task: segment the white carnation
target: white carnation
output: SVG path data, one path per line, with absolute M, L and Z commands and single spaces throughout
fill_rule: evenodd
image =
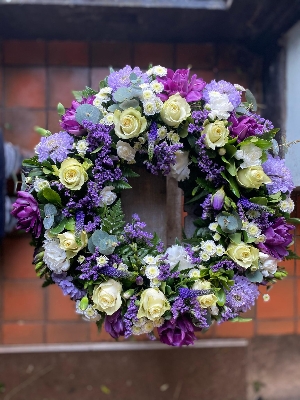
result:
M 65 250 L 61 249 L 59 245 L 59 243 L 60 243 L 58 239 L 54 239 L 50 241 L 46 240 L 44 243 L 44 248 L 45 250 L 43 259 L 45 263 L 48 267 L 50 269 L 54 272 L 58 274 L 62 273 L 63 271 L 67 271 L 70 267 L 70 263 L 67 257 Z
M 223 93 L 223 94 L 215 91 L 211 91 L 209 94 L 209 104 L 207 104 L 207 108 L 211 110 L 208 116 L 212 119 L 218 118 L 219 119 L 228 119 L 230 115 L 229 112 L 233 111 L 234 107 L 231 102 L 230 102 L 227 94 Z
M 189 163 L 190 165 L 189 156 L 189 152 L 187 152 L 179 150 L 175 153 L 176 155 L 176 161 L 175 165 L 172 165 L 171 168 L 170 176 L 175 178 L 178 181 L 182 181 L 189 178 L 190 173 L 190 169 L 188 167 Z
M 267 277 L 270 275 L 274 275 L 277 270 L 277 260 L 269 255 L 261 252 L 259 252 L 260 270 L 263 276 Z
M 117 147 L 117 153 L 120 158 L 125 160 L 131 163 L 135 163 L 135 158 L 136 150 L 129 145 L 131 144 L 119 140 L 116 145 Z
M 235 158 L 241 160 L 243 160 L 243 162 L 240 166 L 240 168 L 247 168 L 253 166 L 261 165 L 261 161 L 262 151 L 259 147 L 256 146 L 252 143 L 250 143 L 240 147 L 242 148 L 235 153 Z
M 190 258 L 183 246 L 178 245 L 174 245 L 166 249 L 166 254 L 168 257 L 168 263 L 169 263 L 171 267 L 176 267 L 175 266 L 179 261 L 179 265 L 178 269 L 179 271 L 193 268 L 194 266 L 191 262 Z
M 101 200 L 100 206 L 113 204 L 117 197 L 117 195 L 111 191 L 115 189 L 114 188 L 113 186 L 107 186 L 100 192 Z

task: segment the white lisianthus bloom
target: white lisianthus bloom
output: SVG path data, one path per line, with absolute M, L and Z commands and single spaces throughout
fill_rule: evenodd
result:
M 44 250 L 45 248 L 43 260 L 48 267 L 49 269 L 58 274 L 68 270 L 70 267 L 70 263 L 67 257 L 66 251 L 60 247 L 60 243 L 58 239 L 54 239 L 49 241 L 47 239 L 44 243 Z
M 122 302 L 120 294 L 122 290 L 122 285 L 118 282 L 110 278 L 108 281 L 102 283 L 94 288 L 92 299 L 95 308 L 100 311 L 104 312 L 108 315 L 111 315 L 121 307 Z
M 100 206 L 113 204 L 117 197 L 117 195 L 111 190 L 114 190 L 114 186 L 106 186 L 100 193 L 101 198 L 101 202 Z
M 277 260 L 269 255 L 261 252 L 259 252 L 259 264 L 260 270 L 263 275 L 263 276 L 267 277 L 271 275 L 274 275 L 277 270 Z
M 119 140 L 116 145 L 117 153 L 120 158 L 125 160 L 129 162 L 130 163 L 135 163 L 135 157 L 136 151 L 129 143 Z
M 227 120 L 229 117 L 231 112 L 233 111 L 234 107 L 231 102 L 230 102 L 227 94 L 223 93 L 223 94 L 216 91 L 213 91 L 209 92 L 209 98 L 210 100 L 206 107 L 211 111 L 208 115 L 211 119 L 215 119 L 215 118 Z
M 174 178 L 178 181 L 182 181 L 189 178 L 190 170 L 188 166 L 191 162 L 189 159 L 189 152 L 181 151 L 183 150 L 179 150 L 175 153 L 176 157 L 176 164 L 171 166 L 170 176 Z
M 50 187 L 50 183 L 47 180 L 36 177 L 33 184 L 34 188 L 35 191 L 38 192 L 44 189 L 45 188 Z
M 261 161 L 262 151 L 259 147 L 256 146 L 252 143 L 251 143 L 241 146 L 241 149 L 236 152 L 234 156 L 235 156 L 235 158 L 239 160 L 243 160 L 243 162 L 240 166 L 240 168 L 247 168 L 253 166 L 261 165 Z
M 293 200 L 289 197 L 284 200 L 280 201 L 279 206 L 280 210 L 284 212 L 291 213 L 294 209 L 295 206 Z
M 178 270 L 180 271 L 193 268 L 194 266 L 191 262 L 190 258 L 184 247 L 179 245 L 174 245 L 168 248 L 167 249 L 165 255 L 169 256 L 168 257 L 168 263 L 169 263 L 171 267 L 176 267 L 175 266 L 179 261 L 179 265 Z

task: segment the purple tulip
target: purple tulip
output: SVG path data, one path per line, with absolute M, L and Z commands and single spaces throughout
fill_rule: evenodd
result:
M 197 78 L 196 74 L 193 75 L 189 82 L 189 77 L 190 69 L 179 69 L 175 71 L 168 69 L 167 75 L 161 78 L 157 77 L 156 79 L 164 85 L 164 93 L 157 94 L 164 102 L 172 95 L 178 93 L 189 102 L 199 101 L 202 97 L 202 91 L 206 84 L 201 78 Z
M 223 188 L 221 188 L 212 196 L 211 200 L 211 204 L 214 210 L 220 210 L 223 208 L 225 196 L 225 192 L 224 192 Z
M 12 205 L 12 209 L 11 213 L 18 221 L 17 225 L 17 229 L 23 229 L 27 232 L 31 231 L 35 236 L 35 237 L 39 237 L 41 233 L 42 229 L 42 222 L 40 214 L 39 207 L 37 202 L 32 195 L 27 192 L 23 191 L 18 191 L 18 197 L 15 203 Z
M 115 313 L 111 315 L 107 315 L 105 318 L 105 330 L 115 339 L 116 339 L 120 336 L 124 336 L 125 331 L 125 327 L 121 313 L 120 309 L 115 312 Z
M 185 345 L 189 345 L 193 344 L 196 338 L 194 331 L 199 329 L 194 326 L 191 321 L 190 317 L 187 315 L 180 315 L 175 321 L 171 322 L 173 320 L 165 321 L 161 327 L 157 328 L 160 339 L 161 342 L 169 345 L 179 347 Z
M 77 136 L 79 136 L 85 133 L 85 130 L 82 125 L 79 124 L 76 120 L 76 111 L 78 107 L 82 104 L 93 104 L 94 96 L 84 99 L 80 102 L 73 100 L 71 106 L 62 117 L 62 119 L 60 123 L 61 127 L 70 134 Z
M 245 139 L 250 136 L 254 136 L 261 135 L 263 132 L 263 127 L 262 125 L 257 123 L 254 118 L 250 117 L 244 116 L 237 117 L 236 115 L 232 114 L 228 120 L 233 125 L 229 128 L 232 134 L 237 137 L 237 142 L 239 143 Z
M 289 254 L 287 248 L 291 243 L 293 239 L 293 235 L 288 231 L 295 229 L 295 226 L 287 224 L 284 218 L 282 217 L 276 219 L 274 223 L 263 232 L 266 237 L 265 243 L 260 243 L 257 245 L 260 250 L 265 253 L 270 255 L 276 259 L 281 260 Z

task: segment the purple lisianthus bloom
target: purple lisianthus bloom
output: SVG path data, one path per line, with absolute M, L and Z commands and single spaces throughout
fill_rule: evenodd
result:
M 193 74 L 189 82 L 189 77 L 190 69 L 179 69 L 175 71 L 168 69 L 166 77 L 157 77 L 156 79 L 164 85 L 164 93 L 157 94 L 164 102 L 172 95 L 179 93 L 181 97 L 185 98 L 187 102 L 191 102 L 198 101 L 202 98 L 202 91 L 206 84 L 201 78 L 197 78 L 197 74 Z
M 23 229 L 27 232 L 31 231 L 35 236 L 35 237 L 39 237 L 41 235 L 42 227 L 42 222 L 38 204 L 34 197 L 30 193 L 23 191 L 18 191 L 18 198 L 12 206 L 12 210 L 11 214 L 18 220 L 17 229 Z
M 50 158 L 55 162 L 60 162 L 64 161 L 67 157 L 69 153 L 73 148 L 74 138 L 66 132 L 62 131 L 46 137 L 42 137 L 40 143 L 36 146 L 35 151 L 38 156 L 39 163 L 45 161 Z
M 105 330 L 115 339 L 116 339 L 120 336 L 124 336 L 125 332 L 125 327 L 123 319 L 121 312 L 121 310 L 120 309 L 111 315 L 107 315 L 105 318 Z
M 237 137 L 237 142 L 239 143 L 244 140 L 250 136 L 258 136 L 263 134 L 264 133 L 264 129 L 263 125 L 259 124 L 254 118 L 246 116 L 242 116 L 238 117 L 234 114 L 233 114 L 229 117 L 228 121 L 232 123 L 232 124 L 229 128 L 233 136 Z
M 266 238 L 265 242 L 257 244 L 257 247 L 263 252 L 279 260 L 281 260 L 289 254 L 287 248 L 291 243 L 293 239 L 293 235 L 289 231 L 295 229 L 295 226 L 286 223 L 286 220 L 282 217 L 275 219 L 275 222 L 264 231 L 262 232 Z
M 165 321 L 163 325 L 157 328 L 160 339 L 161 342 L 172 346 L 180 347 L 184 345 L 189 345 L 193 344 L 196 339 L 194 332 L 196 329 L 199 330 L 199 328 L 195 328 L 189 316 L 185 314 L 179 316 L 175 321 L 173 320 Z
M 286 167 L 284 159 L 282 159 L 278 156 L 272 158 L 272 155 L 268 154 L 268 158 L 266 162 L 262 166 L 264 171 L 269 177 L 272 181 L 270 184 L 266 185 L 267 190 L 269 194 L 274 194 L 280 191 L 284 193 L 288 192 L 289 194 L 295 187 L 292 178 L 290 170 Z
M 134 67 L 133 69 L 128 65 L 127 64 L 124 68 L 117 71 L 112 72 L 108 77 L 108 86 L 112 88 L 114 91 L 121 87 L 129 87 L 131 84 L 130 76 L 133 72 L 138 78 L 140 78 L 143 83 L 148 83 L 149 79 L 148 75 L 142 72 L 139 67 Z
M 91 96 L 86 99 L 84 99 L 80 102 L 76 101 L 77 100 L 72 101 L 72 105 L 71 106 L 62 117 L 62 119 L 60 123 L 60 125 L 64 130 L 73 135 L 78 136 L 79 136 L 85 133 L 86 131 L 83 126 L 79 124 L 76 120 L 76 111 L 79 106 L 83 104 L 93 104 L 93 99 L 94 101 L 95 96 Z

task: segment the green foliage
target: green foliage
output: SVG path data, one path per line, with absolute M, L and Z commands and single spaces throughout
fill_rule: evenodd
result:
M 75 118 L 78 123 L 82 124 L 83 121 L 86 120 L 95 124 L 99 122 L 99 121 L 103 116 L 99 109 L 96 107 L 90 104 L 81 104 L 76 110 Z
M 110 208 L 106 208 L 103 213 L 102 216 L 102 230 L 106 231 L 107 233 L 117 235 L 122 233 L 125 224 L 124 217 L 124 213 L 123 213 L 120 200 L 118 200 L 115 205 L 114 205 Z

